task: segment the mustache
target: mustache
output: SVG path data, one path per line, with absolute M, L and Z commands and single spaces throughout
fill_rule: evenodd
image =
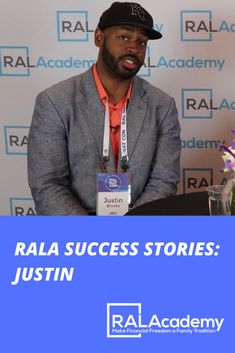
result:
M 129 55 L 124 55 L 118 58 L 120 59 L 118 59 L 119 61 L 126 60 L 131 60 L 136 64 L 139 66 L 142 65 L 142 64 L 138 58 L 133 54 L 127 54 Z

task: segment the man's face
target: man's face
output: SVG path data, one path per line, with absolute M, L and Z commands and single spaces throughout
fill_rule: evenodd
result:
M 144 62 L 145 55 L 148 38 L 145 32 L 144 32 L 137 27 L 127 26 L 116 26 L 105 29 L 102 33 L 103 35 L 102 45 L 100 45 L 100 52 L 103 62 L 106 66 L 112 73 L 116 77 L 125 79 L 129 79 L 136 75 L 139 70 Z

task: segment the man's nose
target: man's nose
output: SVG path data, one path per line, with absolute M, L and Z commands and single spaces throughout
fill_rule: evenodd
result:
M 130 53 L 137 53 L 138 51 L 138 46 L 136 42 L 134 41 L 129 41 L 127 47 L 127 51 Z

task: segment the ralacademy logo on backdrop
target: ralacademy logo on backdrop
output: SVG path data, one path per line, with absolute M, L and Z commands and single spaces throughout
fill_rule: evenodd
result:
M 188 193 L 195 192 L 201 190 L 205 190 L 208 186 L 213 185 L 213 169 L 211 168 L 184 168 L 183 171 L 183 193 Z
M 72 41 L 85 42 L 89 41 L 90 35 L 94 33 L 94 29 L 90 28 L 89 17 L 88 11 L 57 11 L 57 35 L 58 41 Z M 92 38 L 93 40 L 93 35 Z
M 224 322 L 224 318 L 210 317 L 196 317 L 187 313 L 188 314 L 182 315 L 164 316 L 157 313 L 143 313 L 142 307 L 142 303 L 107 303 L 107 338 L 140 338 L 145 334 L 153 335 L 156 334 L 215 334 L 220 332 Z
M 13 216 L 35 216 L 36 214 L 34 202 L 32 198 L 26 198 L 14 197 L 10 197 L 9 201 L 10 209 L 10 215 Z
M 29 60 L 29 48 L 25 46 L 0 46 L 0 75 L 3 76 L 30 76 L 30 68 L 31 66 Z
M 213 14 L 211 10 L 182 10 L 180 13 L 181 41 L 198 41 L 205 42 L 212 41 L 215 35 L 222 32 L 227 33 L 235 33 L 235 23 L 230 23 L 232 22 L 226 20 L 222 20 L 219 22 L 213 18 Z
M 23 126 L 7 125 L 9 126 L 4 126 L 5 150 L 7 155 L 26 155 L 27 153 L 28 135 L 29 131 L 29 127 L 27 126 Z
M 225 63 L 225 59 L 219 59 L 215 58 L 213 59 L 205 58 L 201 58 L 193 56 L 186 58 L 175 58 L 162 55 L 157 56 L 158 52 L 151 50 L 148 46 L 146 54 L 145 62 L 140 72 L 140 76 L 144 76 L 148 77 L 152 76 L 152 69 L 184 69 L 182 70 L 189 69 L 211 69 L 221 71 L 224 69 Z
M 190 193 L 200 191 L 205 191 L 208 186 L 213 185 L 215 184 L 214 177 L 214 172 L 212 168 L 183 168 L 183 193 Z M 216 182 L 216 184 L 220 184 L 222 185 L 226 183 L 227 179 L 222 175 L 220 180 Z
M 213 113 L 217 111 L 223 111 L 221 110 L 230 111 L 235 111 L 235 102 L 225 98 L 221 99 L 219 102 L 215 102 L 213 95 L 213 90 L 210 88 L 189 88 L 185 89 L 182 89 L 182 119 L 213 119 Z
M 32 69 L 81 69 L 87 69 L 91 67 L 96 61 L 92 59 L 83 59 L 75 58 L 70 56 L 62 58 L 49 58 L 44 56 L 40 56 L 35 60 L 32 59 L 29 54 L 29 47 L 23 46 L 7 46 L 1 47 L 0 45 L 0 76 L 30 76 Z

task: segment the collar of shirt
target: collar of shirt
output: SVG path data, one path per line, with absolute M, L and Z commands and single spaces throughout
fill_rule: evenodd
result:
M 97 72 L 96 65 L 93 65 L 93 74 L 96 85 L 100 99 L 101 103 L 102 103 L 104 108 L 105 108 L 105 104 L 107 100 L 108 102 L 108 96 L 101 82 Z M 111 114 L 113 110 L 122 110 L 124 106 L 128 104 L 131 96 L 133 82 L 131 80 L 131 82 L 128 89 L 127 95 L 121 99 L 121 101 L 115 105 L 110 102 L 109 103 L 109 108 Z

